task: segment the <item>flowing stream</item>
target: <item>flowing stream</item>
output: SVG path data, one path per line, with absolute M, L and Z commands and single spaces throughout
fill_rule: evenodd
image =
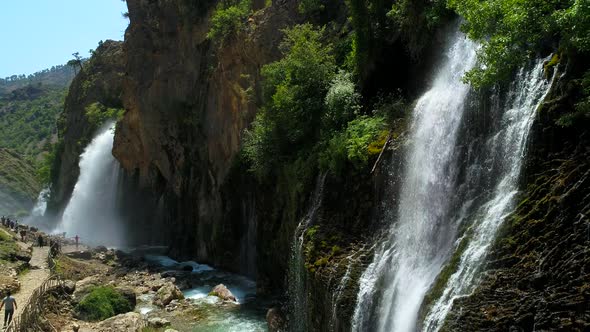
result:
M 56 231 L 61 232 L 66 232 L 66 236 L 71 237 L 78 235 L 81 241 L 90 244 L 96 244 L 114 246 L 124 246 L 124 239 L 123 228 L 120 222 L 116 207 L 119 179 L 120 166 L 111 153 L 114 137 L 115 123 L 110 123 L 103 127 L 81 155 L 79 164 L 80 168 L 80 174 L 69 202 L 64 212 L 62 220 Z
M 397 331 L 438 330 L 452 304 L 453 299 L 469 291 L 495 233 L 505 216 L 512 209 L 528 135 L 537 106 L 548 89 L 549 83 L 543 79 L 542 60 L 534 68 L 522 69 L 506 95 L 495 95 L 491 97 L 490 120 L 478 121 L 480 95 L 472 91 L 460 78 L 476 64 L 475 53 L 477 46 L 457 31 L 450 42 L 442 64 L 433 79 L 431 88 L 419 98 L 414 109 L 403 173 L 398 205 L 392 207 L 389 236 L 376 250 L 374 259 L 361 277 L 356 309 L 352 321 L 353 330 Z M 424 300 L 449 258 L 460 247 L 467 248 L 455 254 L 462 256 L 457 271 L 450 277 L 442 295 L 432 304 L 424 322 L 418 320 Z M 458 245 L 465 240 L 466 246 Z

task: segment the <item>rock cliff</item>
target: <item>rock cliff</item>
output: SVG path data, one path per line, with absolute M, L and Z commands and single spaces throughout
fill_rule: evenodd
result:
M 94 103 L 99 103 L 106 107 L 121 108 L 122 80 L 124 76 L 124 60 L 121 42 L 107 40 L 99 45 L 90 59 L 84 63 L 83 68 L 75 77 L 70 86 L 65 102 L 64 109 L 58 122 L 58 130 L 59 140 L 57 150 L 57 160 L 54 161 L 51 197 L 48 203 L 48 212 L 60 216 L 68 202 L 79 174 L 79 158 L 84 149 L 91 140 L 97 128 L 96 124 L 91 123 L 86 114 L 88 106 Z

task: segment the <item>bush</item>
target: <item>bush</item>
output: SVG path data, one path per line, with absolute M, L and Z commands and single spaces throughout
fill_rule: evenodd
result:
M 111 108 L 105 106 L 99 102 L 95 102 L 85 107 L 85 115 L 88 121 L 92 126 L 97 127 L 101 126 L 103 124 L 108 120 L 120 120 L 123 116 L 125 109 Z
M 222 43 L 227 38 L 238 33 L 240 31 L 244 29 L 246 21 L 251 12 L 251 0 L 227 1 L 221 1 L 213 14 L 211 18 L 211 27 L 207 35 L 208 38 L 218 43 Z
M 325 98 L 326 113 L 324 115 L 324 127 L 339 130 L 342 128 L 358 114 L 361 108 L 360 104 L 361 96 L 355 89 L 355 85 L 352 80 L 352 76 L 349 72 L 340 71 L 332 81 L 329 89 Z
M 357 169 L 365 168 L 371 155 L 380 153 L 387 137 L 386 122 L 383 117 L 376 117 L 362 116 L 350 122 L 345 130 L 334 135 L 329 141 L 326 147 L 320 154 L 320 168 L 329 170 L 334 174 L 340 174 L 348 161 Z
M 251 162 L 251 169 L 261 177 L 279 163 L 296 159 L 299 154 L 310 152 L 320 136 L 322 118 L 325 111 L 325 98 L 336 71 L 336 67 L 331 45 L 325 45 L 322 41 L 323 29 L 318 30 L 309 24 L 304 24 L 285 30 L 285 37 L 280 46 L 283 55 L 283 59 L 264 66 L 262 70 L 264 81 L 264 105 L 257 115 L 251 130 L 246 135 L 244 154 Z
M 112 287 L 106 286 L 99 286 L 91 289 L 90 293 L 84 297 L 80 303 L 76 306 L 76 310 L 79 316 L 84 320 L 97 321 L 103 320 L 119 314 L 128 312 L 133 310 L 133 308 L 127 299 L 120 293 Z

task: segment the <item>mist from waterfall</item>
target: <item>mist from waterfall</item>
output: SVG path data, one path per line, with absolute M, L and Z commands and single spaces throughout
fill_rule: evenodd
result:
M 412 331 L 419 330 L 436 331 L 440 328 L 455 298 L 468 293 L 476 282 L 477 273 L 501 223 L 513 207 L 528 136 L 538 105 L 548 90 L 550 84 L 543 78 L 542 60 L 534 68 L 522 69 L 505 95 L 497 92 L 483 102 L 491 108 L 482 112 L 480 98 L 487 95 L 476 93 L 462 82 L 462 75 L 476 64 L 476 46 L 457 31 L 447 51 L 444 63 L 436 74 L 431 88 L 418 100 L 414 109 L 403 173 L 398 205 L 390 207 L 388 218 L 390 224 L 389 237 L 376 249 L 374 258 L 361 277 L 352 326 L 354 331 Z M 442 296 L 424 308 L 424 300 L 445 265 L 454 253 L 460 256 L 460 262 L 455 273 L 443 285 Z
M 121 246 L 125 244 L 123 229 L 117 209 L 117 200 L 120 166 L 112 154 L 112 150 L 114 137 L 115 123 L 110 123 L 100 129 L 95 137 L 80 156 L 80 174 L 69 202 L 63 214 L 62 220 L 56 231 L 65 232 L 67 237 L 79 236 L 82 242 L 90 244 L 112 246 Z

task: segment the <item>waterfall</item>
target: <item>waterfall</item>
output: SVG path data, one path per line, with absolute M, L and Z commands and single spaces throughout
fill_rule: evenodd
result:
M 308 320 L 307 289 L 305 281 L 305 270 L 303 252 L 304 237 L 307 229 L 316 218 L 318 212 L 321 205 L 326 173 L 319 175 L 311 200 L 311 204 L 306 214 L 300 221 L 295 231 L 291 249 L 291 255 L 289 265 L 288 278 L 289 312 L 289 331 L 300 332 L 308 331 L 307 324 Z
M 30 217 L 43 217 L 45 214 L 47 206 L 47 199 L 50 193 L 50 192 L 49 188 L 45 188 L 40 192 L 35 205 L 31 211 L 30 215 L 32 216 Z
M 86 243 L 116 246 L 120 246 L 124 244 L 123 228 L 120 222 L 116 206 L 119 174 L 120 170 L 119 164 L 114 158 L 111 153 L 114 137 L 115 123 L 110 123 L 103 127 L 81 155 L 79 164 L 80 174 L 69 202 L 65 210 L 60 224 L 57 229 L 58 232 L 66 232 L 68 237 L 79 236 L 81 241 Z
M 462 254 L 456 272 L 450 276 L 442 295 L 435 302 L 425 320 L 424 329 L 430 331 L 439 330 L 455 298 L 469 293 L 473 286 L 476 273 L 481 265 L 501 223 L 514 207 L 514 198 L 518 191 L 518 182 L 525 154 L 527 140 L 538 106 L 544 99 L 549 89 L 550 84 L 544 78 L 543 64 L 547 60 L 540 60 L 529 72 L 522 68 L 510 88 L 498 132 L 486 141 L 484 153 L 487 157 L 485 162 L 493 165 L 500 170 L 498 179 L 490 199 L 481 206 L 476 213 L 465 239 L 467 245 Z
M 374 260 L 361 276 L 357 304 L 352 322 L 353 330 L 399 331 L 438 330 L 452 304 L 453 299 L 469 291 L 496 231 L 506 215 L 512 209 L 528 135 L 538 105 L 550 86 L 543 78 L 542 61 L 530 70 L 521 69 L 506 96 L 492 95 L 489 121 L 480 126 L 468 118 L 478 114 L 479 96 L 461 81 L 463 74 L 475 65 L 475 45 L 457 31 L 446 53 L 445 61 L 436 74 L 431 88 L 418 100 L 414 109 L 403 173 L 403 181 L 399 194 L 399 203 L 389 217 L 390 226 L 389 235 L 375 252 Z M 418 321 L 424 300 L 446 263 L 455 251 L 461 258 L 456 272 L 450 277 L 442 294 L 428 310 L 424 323 Z

